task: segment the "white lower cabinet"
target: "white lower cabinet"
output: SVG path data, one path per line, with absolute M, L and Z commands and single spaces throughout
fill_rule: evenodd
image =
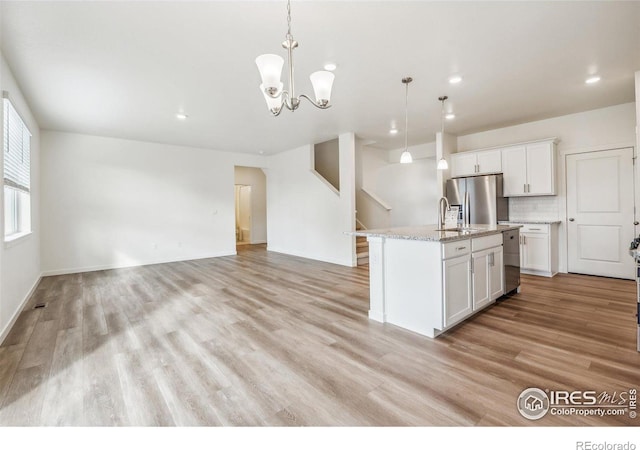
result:
M 489 274 L 490 282 L 490 290 L 492 301 L 500 297 L 504 294 L 504 275 L 503 252 L 503 247 L 497 247 L 493 249 L 493 256 L 489 262 L 490 264 Z
M 502 295 L 504 291 L 503 251 L 502 246 L 476 252 L 472 254 L 472 281 L 473 303 L 473 311 L 478 310 L 491 303 Z
M 477 310 L 491 302 L 490 282 L 489 271 L 489 260 L 490 250 L 485 250 L 473 253 L 471 262 L 472 278 L 473 306 L 473 310 Z
M 443 283 L 444 327 L 451 326 L 490 304 L 504 293 L 504 281 L 502 235 L 498 234 L 462 242 L 443 245 L 443 258 L 449 258 L 442 261 L 443 272 Z
M 471 292 L 471 262 L 469 254 L 457 257 L 443 261 L 443 271 L 444 321 L 445 327 L 452 325 L 466 317 L 473 312 L 473 308 Z
M 520 233 L 520 259 L 521 271 L 524 273 L 553 277 L 558 271 L 558 236 L 557 224 L 523 224 Z

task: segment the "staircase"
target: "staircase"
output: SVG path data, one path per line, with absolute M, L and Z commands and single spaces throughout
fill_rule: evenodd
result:
M 369 264 L 369 258 L 368 245 L 367 238 L 363 236 L 356 236 L 356 246 L 357 266 L 364 266 Z M 357 231 L 365 229 L 357 220 L 356 225 L 356 229 Z
M 357 265 L 360 266 L 369 265 L 369 260 L 368 243 L 366 237 L 358 236 L 356 239 L 356 245 Z

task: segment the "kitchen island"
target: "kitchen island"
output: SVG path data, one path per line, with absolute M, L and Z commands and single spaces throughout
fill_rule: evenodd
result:
M 502 232 L 517 229 L 520 225 L 472 225 L 468 227 L 442 230 L 435 225 L 359 231 L 351 233 L 357 236 L 366 236 L 369 244 L 370 300 L 369 318 L 376 321 L 390 323 L 433 338 L 491 304 L 504 293 L 503 244 Z

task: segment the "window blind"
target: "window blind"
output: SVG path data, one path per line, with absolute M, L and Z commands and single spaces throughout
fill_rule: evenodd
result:
M 3 99 L 4 117 L 4 185 L 29 193 L 30 187 L 30 142 L 31 134 L 15 109 L 5 94 Z

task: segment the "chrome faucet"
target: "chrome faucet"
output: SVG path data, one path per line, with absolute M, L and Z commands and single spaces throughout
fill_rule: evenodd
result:
M 450 205 L 447 198 L 445 197 L 441 197 L 439 201 L 438 212 L 438 221 L 439 219 L 438 227 L 439 229 L 443 229 L 445 225 L 445 211 L 449 211 L 450 209 Z M 446 206 L 445 208 L 443 205 L 443 201 Z

